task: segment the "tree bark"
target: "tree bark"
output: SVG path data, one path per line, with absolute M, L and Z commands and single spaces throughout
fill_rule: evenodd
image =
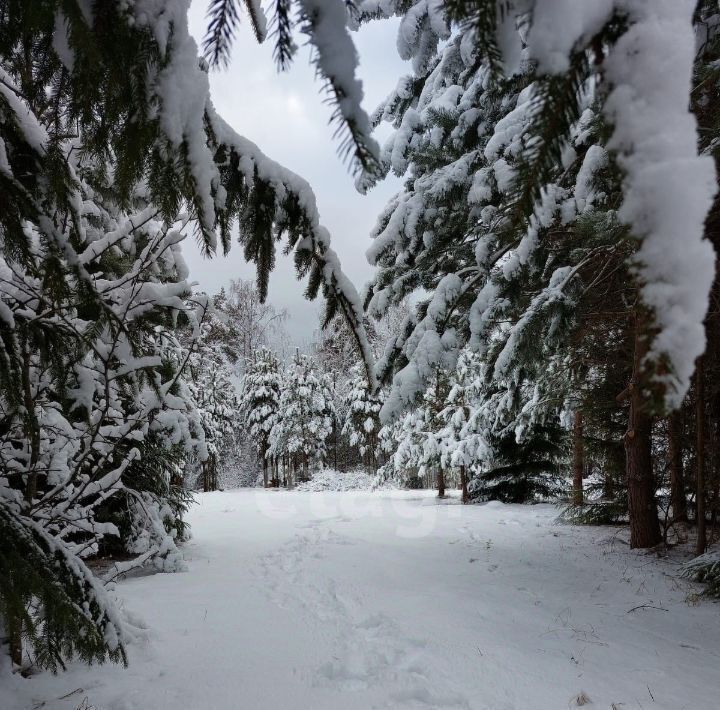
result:
M 437 471 L 437 476 L 438 498 L 445 498 L 445 483 L 444 472 L 441 466 L 438 466 Z
M 14 667 L 21 668 L 23 655 L 22 634 L 22 623 L 21 619 L 11 617 L 6 620 L 10 654 L 11 662 Z
M 668 461 L 670 472 L 671 502 L 673 514 L 672 518 L 673 522 L 687 522 L 687 502 L 685 494 L 684 476 L 682 455 L 683 455 L 681 438 L 682 428 L 680 413 L 676 411 L 671 414 L 668 419 Z
M 581 410 L 577 410 L 574 415 L 573 436 L 573 472 L 572 499 L 573 505 L 580 506 L 584 505 L 583 477 L 584 471 L 584 450 L 583 427 L 583 414 Z
M 463 464 L 460 468 L 460 472 L 461 486 L 462 495 L 461 499 L 463 504 L 469 503 L 469 495 L 467 481 L 466 467 Z
M 662 540 L 655 496 L 655 486 L 653 476 L 651 442 L 652 419 L 639 384 L 643 359 L 647 351 L 647 345 L 641 316 L 636 313 L 633 368 L 632 378 L 628 394 L 630 403 L 628 431 L 625 436 L 626 468 L 631 539 L 630 544 L 632 548 L 648 548 L 656 545 Z
M 334 446 L 334 468 L 337 472 L 338 468 L 338 429 L 337 422 L 335 417 L 333 417 L 333 424 Z M 333 374 L 333 378 L 335 378 L 335 374 Z
M 697 475 L 697 489 L 696 493 L 697 503 L 697 532 L 696 555 L 702 555 L 706 549 L 706 511 L 705 500 L 706 496 L 705 475 L 705 413 L 704 390 L 704 366 L 703 355 L 697 360 L 696 375 L 696 417 L 697 439 L 696 445 Z

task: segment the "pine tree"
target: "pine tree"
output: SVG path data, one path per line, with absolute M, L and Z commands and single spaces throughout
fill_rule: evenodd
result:
M 705 236 L 715 249 L 715 268 L 708 312 L 704 322 L 707 347 L 697 362 L 695 398 L 701 390 L 705 398 L 700 402 L 695 402 L 695 451 L 696 455 L 695 498 L 698 505 L 696 519 L 701 523 L 701 507 L 704 503 L 714 527 L 720 514 L 720 458 L 713 444 L 720 434 L 720 262 L 720 198 L 716 191 L 714 203 L 705 222 Z M 717 114 L 720 97 L 720 72 L 717 67 L 720 56 L 720 34 L 718 30 L 718 9 L 715 3 L 705 0 L 698 1 L 695 19 L 698 39 L 691 106 L 700 126 L 699 141 L 701 153 L 713 159 L 716 170 L 720 170 L 720 138 Z M 682 498 L 678 496 L 676 505 L 679 519 L 683 518 L 684 490 Z M 703 534 L 699 533 L 696 552 L 703 553 Z M 676 492 L 683 486 L 682 477 L 676 477 Z M 702 470 L 702 463 L 705 467 L 705 480 L 698 483 Z

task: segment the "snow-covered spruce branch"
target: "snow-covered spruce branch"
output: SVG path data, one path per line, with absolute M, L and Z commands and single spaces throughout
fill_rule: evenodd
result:
M 287 69 L 296 51 L 296 45 L 293 36 L 296 30 L 305 35 L 312 50 L 311 60 L 334 109 L 330 121 L 336 125 L 335 138 L 344 134 L 338 150 L 343 155 L 352 154 L 354 171 L 374 174 L 378 168 L 379 149 L 372 136 L 372 126 L 362 106 L 363 93 L 362 83 L 357 77 L 358 55 L 347 28 L 351 8 L 341 0 L 295 0 L 276 3 L 273 21 L 276 30 L 272 35 L 275 45 L 275 54 L 282 69 Z M 239 16 L 237 7 L 241 0 L 213 0 L 209 12 L 209 24 L 204 43 L 204 54 L 212 66 L 228 62 Z M 243 0 L 257 40 L 261 42 L 267 38 L 267 22 L 264 11 L 257 0 Z
M 311 272 L 307 295 L 313 298 L 321 287 L 327 304 L 327 322 L 331 319 L 336 309 L 340 309 L 347 321 L 362 357 L 369 383 L 375 387 L 372 355 L 363 321 L 364 314 L 358 292 L 342 271 L 338 257 L 331 247 L 329 231 L 320 224 L 315 196 L 309 184 L 302 178 L 266 157 L 255 144 L 235 133 L 210 107 L 207 116 L 218 152 L 226 155 L 223 167 L 239 175 L 248 189 L 257 188 L 259 184 L 270 189 L 275 196 L 275 212 L 273 216 L 278 232 L 288 231 L 288 248 L 293 250 L 300 273 Z M 268 272 L 271 267 L 270 257 L 259 246 L 248 240 L 252 237 L 241 234 L 241 241 L 245 240 L 246 257 L 254 260 L 258 267 L 260 293 L 264 298 Z

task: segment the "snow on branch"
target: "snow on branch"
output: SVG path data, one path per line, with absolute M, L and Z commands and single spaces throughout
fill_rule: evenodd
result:
M 329 232 L 321 225 L 315 197 L 311 187 L 304 179 L 265 156 L 255 144 L 236 133 L 210 106 L 206 112 L 218 149 L 230 152 L 225 164 L 241 175 L 248 189 L 264 188 L 274 195 L 274 212 L 271 217 L 277 232 L 287 231 L 290 236 L 290 247 L 295 251 L 296 261 L 303 273 L 312 268 L 308 295 L 314 298 L 320 285 L 329 307 L 329 317 L 339 308 L 350 326 L 362 355 L 371 385 L 375 382 L 372 372 L 372 354 L 363 323 L 362 303 L 356 289 L 343 272 L 337 254 L 331 249 Z M 248 241 L 253 237 L 241 231 L 241 240 L 246 244 L 246 257 L 257 262 L 260 274 L 272 264 L 271 256 L 259 249 L 248 249 Z M 260 279 L 259 285 L 263 297 L 266 289 Z M 269 234 L 265 239 L 272 239 L 273 235 Z M 316 281 L 313 289 L 313 276 Z
M 656 0 L 652 3 L 627 0 L 621 4 L 633 24 L 614 47 L 607 61 L 607 75 L 614 88 L 606 103 L 606 113 L 616 128 L 608 148 L 618 151 L 619 162 L 625 171 L 624 188 L 625 198 L 619 214 L 641 241 L 636 260 L 643 301 L 651 308 L 657 333 L 651 341 L 649 356 L 660 383 L 665 386 L 667 405 L 678 407 L 689 387 L 696 358 L 705 351 L 704 319 L 708 308 L 708 296 L 714 278 L 715 256 L 711 243 L 703 238 L 705 220 L 717 188 L 712 157 L 698 155 L 697 121 L 688 107 L 696 44 L 692 23 L 695 0 Z
M 695 53 L 695 34 L 693 28 L 694 0 L 603 0 L 593 3 L 576 3 L 571 0 L 536 0 L 528 45 L 540 72 L 557 74 L 568 71 L 570 54 L 576 46 L 583 46 L 607 24 L 615 13 L 629 24 L 611 48 L 603 64 L 611 90 L 603 108 L 614 129 L 608 148 L 616 152 L 625 174 L 623 184 L 624 200 L 618 216 L 629 225 L 640 242 L 635 261 L 643 301 L 651 309 L 654 329 L 646 362 L 669 407 L 678 406 L 689 387 L 695 360 L 705 350 L 704 320 L 708 306 L 708 296 L 714 274 L 714 249 L 704 238 L 704 221 L 716 192 L 715 171 L 711 157 L 699 155 L 696 119 L 688 108 Z M 557 32 L 559 21 L 567 31 Z

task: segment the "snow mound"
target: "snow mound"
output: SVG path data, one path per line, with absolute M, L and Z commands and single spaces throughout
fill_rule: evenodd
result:
M 343 472 L 330 469 L 325 470 L 315 473 L 310 481 L 298 484 L 296 487 L 296 491 L 307 492 L 336 491 L 336 492 L 355 491 L 365 491 L 376 490 L 375 477 L 359 470 L 355 471 Z

